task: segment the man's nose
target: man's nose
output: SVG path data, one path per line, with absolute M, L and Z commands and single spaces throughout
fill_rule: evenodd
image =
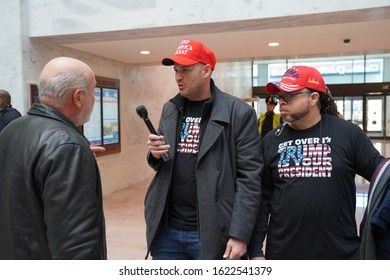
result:
M 178 72 L 176 72 L 175 77 L 177 81 L 181 80 L 183 76 L 181 76 L 183 75 Z

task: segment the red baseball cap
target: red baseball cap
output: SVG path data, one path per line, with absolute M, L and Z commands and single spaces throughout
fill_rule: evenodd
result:
M 286 71 L 280 82 L 271 82 L 266 85 L 266 91 L 270 94 L 274 94 L 278 92 L 294 92 L 299 91 L 306 88 L 326 94 L 327 93 L 326 86 L 324 80 L 322 76 L 318 70 L 312 67 L 304 66 L 293 66 Z
M 178 63 L 178 64 L 187 66 L 195 64 L 199 62 L 210 65 L 213 70 L 214 70 L 216 62 L 216 58 L 214 52 L 208 48 L 200 42 L 193 40 L 187 39 L 183 39 L 178 47 L 174 56 L 169 57 L 162 59 L 162 64 L 168 66 L 174 65 L 174 63 Z

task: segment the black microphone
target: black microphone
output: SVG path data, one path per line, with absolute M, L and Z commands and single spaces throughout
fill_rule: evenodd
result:
M 143 105 L 141 105 L 136 108 L 136 110 L 137 114 L 143 119 L 149 130 L 151 134 L 153 134 L 158 135 L 156 131 L 148 117 L 148 113 L 146 107 Z M 163 160 L 165 161 L 169 160 L 170 157 L 168 152 L 167 152 L 162 155 Z

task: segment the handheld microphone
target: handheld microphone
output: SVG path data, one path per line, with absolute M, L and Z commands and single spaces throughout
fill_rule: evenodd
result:
M 143 119 L 151 134 L 153 134 L 158 135 L 149 118 L 148 117 L 148 112 L 145 106 L 143 105 L 141 105 L 136 108 L 136 111 L 139 116 L 139 117 Z M 163 160 L 165 161 L 169 160 L 170 156 L 168 152 L 167 152 L 162 155 Z

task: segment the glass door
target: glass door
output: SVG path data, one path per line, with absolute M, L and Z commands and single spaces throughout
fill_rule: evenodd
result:
M 369 137 L 384 137 L 384 111 L 385 113 L 384 106 L 384 95 L 370 95 L 365 97 L 366 105 L 366 132 Z
M 362 129 L 363 129 L 363 98 L 358 96 L 354 96 L 350 97 L 344 97 L 344 104 L 342 105 L 341 106 L 340 101 L 337 103 L 339 107 L 343 107 L 344 111 L 343 113 L 345 120 L 349 121 L 357 125 Z

